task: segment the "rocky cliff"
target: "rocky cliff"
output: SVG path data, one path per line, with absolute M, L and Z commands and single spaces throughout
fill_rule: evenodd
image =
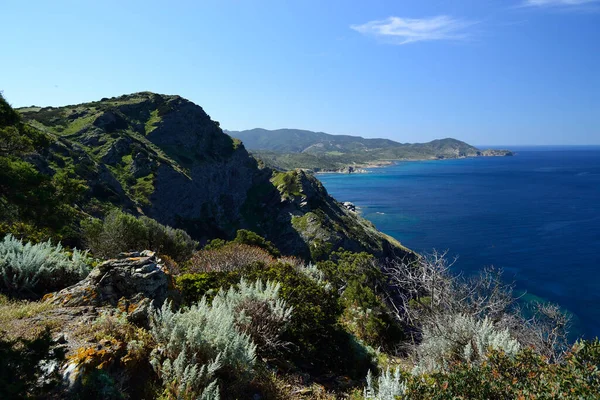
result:
M 371 224 L 330 197 L 317 179 L 300 171 L 279 173 L 260 165 L 246 150 L 240 141 L 225 134 L 200 106 L 180 97 L 143 92 L 89 103 L 62 107 L 28 108 L 19 110 L 26 122 L 54 139 L 51 146 L 27 157 L 39 170 L 52 175 L 65 169 L 85 181 L 86 191 L 77 206 L 85 213 L 100 216 L 111 207 L 117 206 L 136 214 L 145 214 L 165 224 L 184 229 L 197 239 L 206 240 L 217 237 L 229 238 L 240 228 L 253 230 L 275 243 L 284 253 L 308 256 L 341 246 L 353 250 L 365 250 L 380 256 L 407 251 L 399 243 L 377 231 Z

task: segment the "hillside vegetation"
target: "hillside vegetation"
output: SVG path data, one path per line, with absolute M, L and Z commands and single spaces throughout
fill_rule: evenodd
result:
M 456 276 L 444 254 L 417 255 L 330 197 L 316 178 L 302 170 L 278 172 L 260 165 L 240 143 L 228 136 L 198 106 L 177 96 L 138 93 L 81 105 L 14 110 L 0 95 L 0 388 L 1 399 L 254 399 L 555 399 L 595 399 L 600 391 L 600 341 L 568 341 L 569 318 L 558 306 L 538 302 L 523 309 L 499 271 L 486 267 L 477 278 Z
M 407 252 L 398 243 L 382 235 L 367 221 L 347 210 L 331 197 L 315 178 L 302 172 L 279 173 L 258 164 L 239 141 L 223 133 L 217 122 L 211 120 L 202 108 L 178 96 L 169 96 L 144 92 L 83 104 L 63 107 L 27 108 L 16 113 L 2 100 L 11 119 L 5 123 L 15 125 L 5 129 L 20 129 L 32 144 L 19 154 L 11 151 L 11 169 L 20 166 L 36 176 L 26 177 L 21 172 L 18 178 L 32 182 L 10 183 L 11 188 L 29 184 L 35 193 L 27 196 L 28 203 L 20 213 L 39 213 L 43 207 L 53 208 L 53 212 L 34 221 L 38 232 L 43 228 L 51 230 L 44 237 L 69 239 L 72 245 L 82 244 L 78 241 L 79 221 L 87 217 L 103 217 L 114 207 L 136 215 L 143 215 L 169 226 L 182 229 L 201 242 L 217 237 L 225 239 L 232 238 L 238 229 L 250 229 L 270 239 L 286 254 L 295 254 L 307 258 L 324 250 L 320 246 L 344 247 L 357 251 L 368 251 L 380 256 Z M 14 225 L 23 219 L 15 214 L 12 225 L 4 227 L 4 231 L 26 238 L 28 233 Z M 53 205 L 50 193 L 40 193 L 45 188 L 33 179 L 49 182 L 43 185 L 63 185 L 50 190 L 60 206 Z M 284 177 L 297 188 L 293 192 L 278 184 Z M 14 196 L 8 200 L 13 208 L 22 197 Z M 319 223 L 296 224 L 298 218 L 310 222 L 318 219 Z
M 226 131 L 232 136 L 241 140 L 249 151 L 268 165 L 281 169 L 287 170 L 297 168 L 309 169 L 315 171 L 332 171 L 354 167 L 362 167 L 376 165 L 384 165 L 392 161 L 400 160 L 435 159 L 488 156 L 501 156 L 512 155 L 511 151 L 501 150 L 480 150 L 466 143 L 451 138 L 436 140 L 426 143 L 400 143 L 386 139 L 368 139 L 356 136 L 342 135 L 333 135 L 319 132 L 291 129 L 267 130 L 258 128 L 244 131 Z

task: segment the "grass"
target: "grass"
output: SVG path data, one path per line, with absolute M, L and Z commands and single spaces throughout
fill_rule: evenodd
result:
M 233 144 L 233 149 L 236 150 L 242 145 L 242 141 L 236 138 L 232 138 Z
M 17 319 L 22 319 L 35 316 L 45 311 L 55 308 L 55 306 L 51 304 L 42 302 L 35 302 L 15 300 L 10 299 L 4 295 L 0 295 L 0 324 L 4 325 L 7 322 Z
M 298 181 L 298 175 L 296 171 L 291 171 L 289 172 L 285 172 L 275 173 L 271 181 L 277 188 L 284 197 L 301 197 L 301 189 L 300 185 Z
M 133 161 L 133 156 L 130 154 L 129 154 L 122 157 L 121 162 L 125 167 L 125 168 L 129 168 L 132 165 Z
M 309 219 L 314 218 L 316 218 L 315 214 L 311 212 L 309 212 L 302 216 L 292 216 L 291 222 L 294 228 L 299 231 L 303 232 L 307 231 L 309 222 Z
M 143 205 L 150 205 L 149 197 L 154 191 L 154 177 L 153 173 L 148 175 L 137 179 L 136 184 L 132 188 L 134 199 L 138 202 Z
M 161 120 L 160 116 L 158 114 L 158 110 L 153 110 L 150 115 L 150 118 L 146 121 L 145 126 L 145 131 L 146 135 L 147 135 L 153 131 Z
M 17 111 L 22 113 L 27 112 L 36 112 L 42 109 L 42 107 L 39 107 L 35 106 L 33 107 L 24 107 L 15 109 L 17 110 Z
M 73 134 L 78 132 L 86 126 L 91 125 L 98 115 L 94 114 L 79 118 L 78 118 L 68 124 L 65 129 L 60 133 L 63 135 L 68 135 Z
M 36 330 L 40 330 L 47 326 L 52 328 L 54 323 L 50 320 L 42 321 L 26 322 L 25 320 L 39 316 L 46 312 L 56 308 L 56 306 L 45 302 L 14 300 L 10 299 L 5 296 L 0 294 L 0 332 L 5 331 L 4 334 L 13 337 L 24 337 L 26 338 L 35 336 Z

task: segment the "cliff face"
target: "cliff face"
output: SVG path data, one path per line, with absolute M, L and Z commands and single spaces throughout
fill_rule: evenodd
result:
M 272 241 L 285 253 L 318 256 L 320 252 L 342 246 L 352 250 L 365 250 L 381 256 L 396 252 L 408 251 L 375 229 L 372 225 L 331 198 L 318 180 L 300 171 L 282 174 L 260 166 L 239 141 L 226 135 L 201 107 L 178 96 L 167 96 L 144 92 L 78 105 L 55 108 L 31 108 L 19 110 L 26 122 L 44 132 L 55 141 L 46 151 L 29 156 L 38 169 L 53 174 L 62 169 L 67 169 L 86 182 L 88 190 L 78 206 L 87 213 L 99 216 L 112 206 L 122 207 L 135 214 L 145 214 L 165 224 L 184 229 L 198 240 L 232 236 L 239 228 L 251 229 Z

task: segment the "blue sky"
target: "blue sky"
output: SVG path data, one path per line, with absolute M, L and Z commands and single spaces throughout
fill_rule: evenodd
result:
M 234 130 L 255 128 L 296 128 L 373 137 L 385 137 L 404 142 L 421 142 L 444 137 L 454 137 L 475 144 L 600 144 L 600 0 L 513 0 L 325 1 L 321 0 L 229 1 L 43 1 L 3 0 L 0 4 L 0 26 L 4 39 L 0 45 L 0 89 L 14 106 L 71 104 L 145 90 L 181 95 L 202 106 L 224 128 Z

